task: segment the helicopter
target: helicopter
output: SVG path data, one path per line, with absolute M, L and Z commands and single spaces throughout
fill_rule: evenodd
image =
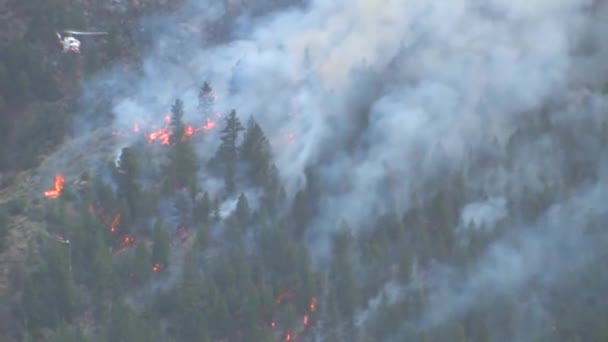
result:
M 108 32 L 93 32 L 73 31 L 68 30 L 64 31 L 61 31 L 67 35 L 63 36 L 58 32 L 56 32 L 56 37 L 57 35 L 59 45 L 64 53 L 67 52 L 78 54 L 80 53 L 80 46 L 81 42 L 77 39 L 72 36 L 75 35 L 106 35 Z

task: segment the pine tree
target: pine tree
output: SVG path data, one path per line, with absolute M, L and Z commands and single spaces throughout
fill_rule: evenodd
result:
M 116 180 L 118 182 L 121 195 L 126 199 L 130 211 L 132 215 L 137 215 L 137 202 L 139 197 L 140 189 L 136 181 L 139 171 L 139 163 L 135 151 L 131 148 L 127 147 L 122 149 L 120 157 L 114 172 Z
M 245 228 L 245 226 L 248 222 L 250 217 L 250 211 L 248 201 L 246 195 L 242 192 L 240 196 L 239 196 L 235 212 L 237 220 L 241 227 L 241 228 Z
M 223 170 L 225 177 L 226 192 L 230 193 L 234 192 L 235 188 L 236 166 L 238 156 L 237 143 L 239 132 L 245 130 L 236 114 L 236 110 L 232 110 L 226 119 L 225 126 L 221 132 L 221 143 L 215 156 L 214 160 L 224 167 Z
M 264 133 L 256 121 L 251 116 L 248 121 L 247 128 L 245 132 L 243 141 L 240 147 L 240 153 L 241 159 L 247 163 L 249 168 L 249 173 L 252 178 L 258 185 L 263 186 L 267 184 L 270 171 L 272 157 L 270 144 Z
M 93 291 L 97 317 L 103 318 L 106 312 L 106 302 L 111 299 L 112 285 L 112 272 L 111 255 L 103 240 L 103 233 L 96 229 L 93 233 L 95 236 L 95 243 L 92 267 L 91 266 L 92 276 L 92 287 Z
M 171 109 L 172 114 L 170 123 L 172 130 L 171 129 L 170 144 L 174 145 L 180 142 L 184 139 L 185 135 L 185 125 L 183 121 L 184 112 L 183 105 L 183 101 L 178 98 L 173 105 Z
M 196 265 L 193 253 L 189 253 L 186 257 L 183 267 L 182 279 L 178 285 L 177 307 L 179 308 L 177 319 L 177 324 L 179 328 L 180 334 L 183 340 L 194 341 L 202 340 L 206 334 L 206 315 L 209 310 L 205 304 L 203 293 L 202 279 Z
M 141 243 L 137 243 L 135 247 L 134 254 L 132 257 L 131 270 L 134 280 L 137 285 L 142 285 L 150 279 L 151 273 L 150 256 L 145 244 Z
M 171 124 L 172 128 L 171 143 L 171 148 L 169 152 L 169 164 L 168 177 L 169 185 L 173 188 L 178 188 L 189 187 L 192 199 L 195 196 L 198 189 L 197 175 L 198 171 L 198 164 L 194 148 L 190 140 L 185 138 L 185 126 L 183 122 L 183 102 L 178 98 L 172 108 L 172 115 Z
M 199 92 L 199 98 L 198 109 L 205 119 L 211 117 L 213 114 L 213 106 L 215 101 L 215 97 L 212 89 L 210 85 L 205 81 Z
M 203 193 L 203 197 L 196 201 L 193 210 L 193 215 L 195 222 L 201 222 L 205 224 L 209 223 L 209 218 L 211 213 L 212 205 L 208 192 Z
M 168 265 L 170 249 L 170 237 L 168 233 L 164 228 L 161 221 L 159 219 L 155 228 L 153 241 L 152 258 L 152 264 L 161 264 L 165 267 L 169 266 Z

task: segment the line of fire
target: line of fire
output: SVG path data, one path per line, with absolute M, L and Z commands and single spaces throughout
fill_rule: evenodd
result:
M 288 341 L 293 341 L 310 330 L 317 319 L 317 297 L 311 297 L 307 310 L 301 318 L 300 327 L 281 328 L 278 320 L 274 317 L 279 309 L 295 299 L 296 286 L 291 286 L 285 290 L 279 291 L 271 306 L 263 308 L 262 316 L 264 321 L 259 323 L 280 335 L 281 340 Z M 112 257 L 116 258 L 125 253 L 138 243 L 139 239 L 133 235 L 124 233 L 121 228 L 122 220 L 120 209 L 105 210 L 98 205 L 90 202 L 86 207 L 88 212 L 107 228 L 110 235 L 114 237 L 115 244 L 112 250 Z M 111 134 L 117 136 L 125 136 L 129 134 L 143 134 L 150 144 L 159 142 L 163 145 L 171 145 L 172 128 L 170 115 L 165 115 L 163 125 L 159 128 L 145 128 L 149 126 L 138 123 L 134 123 L 131 131 L 115 131 Z M 63 174 L 56 174 L 53 187 L 43 192 L 47 199 L 59 199 L 66 190 L 65 186 L 66 180 Z M 198 126 L 186 125 L 183 135 L 184 139 L 190 138 L 200 132 L 216 129 L 216 122 L 211 118 L 206 118 L 205 123 Z M 174 230 L 173 238 L 174 243 L 184 245 L 193 235 L 195 231 L 186 225 L 180 224 Z M 150 266 L 153 273 L 159 274 L 168 270 L 166 264 L 151 259 Z M 58 235 L 53 235 L 56 242 L 69 243 L 68 238 Z M 294 137 L 293 133 L 288 133 L 283 137 L 286 143 L 293 141 Z M 238 310 L 231 315 L 237 317 L 241 314 Z M 216 118 L 222 117 L 218 112 Z

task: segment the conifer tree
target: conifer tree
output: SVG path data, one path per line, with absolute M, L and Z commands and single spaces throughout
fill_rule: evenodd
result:
M 194 148 L 190 140 L 185 138 L 185 126 L 183 122 L 183 102 L 178 98 L 172 108 L 172 115 L 171 124 L 172 128 L 171 143 L 171 147 L 169 153 L 169 169 L 168 171 L 169 183 L 172 188 L 178 188 L 189 187 L 191 196 L 194 197 L 198 188 L 197 176 L 198 168 L 198 164 Z
M 168 233 L 164 228 L 161 220 L 158 220 L 155 228 L 154 233 L 152 255 L 152 264 L 161 264 L 166 267 L 168 266 L 168 262 L 170 250 L 170 237 Z
M 202 198 L 198 199 L 195 204 L 193 210 L 193 215 L 195 222 L 201 222 L 204 224 L 208 223 L 212 208 L 212 204 L 208 192 L 205 192 Z
M 199 98 L 198 109 L 205 119 L 211 117 L 213 113 L 213 106 L 215 101 L 215 97 L 211 86 L 205 81 L 203 85 L 199 91 Z
M 269 175 L 272 157 L 270 144 L 261 128 L 255 120 L 251 117 L 250 117 L 247 124 L 247 129 L 244 135 L 243 141 L 240 147 L 240 153 L 241 159 L 247 163 L 249 168 L 249 174 L 256 183 L 261 186 L 265 186 Z
M 246 195 L 242 192 L 240 196 L 239 196 L 235 212 L 238 222 L 242 229 L 248 223 L 250 215 L 250 211 L 248 201 Z
M 221 143 L 214 159 L 222 165 L 225 178 L 226 192 L 231 193 L 235 191 L 235 185 L 236 167 L 238 155 L 237 144 L 237 140 L 240 132 L 245 130 L 236 114 L 236 110 L 232 110 L 226 119 L 225 127 L 221 130 Z
M 136 181 L 139 171 L 139 164 L 134 149 L 127 147 L 122 149 L 121 154 L 114 173 L 117 181 L 119 185 L 120 193 L 126 200 L 131 214 L 135 216 L 137 215 L 137 201 L 140 193 L 140 189 Z

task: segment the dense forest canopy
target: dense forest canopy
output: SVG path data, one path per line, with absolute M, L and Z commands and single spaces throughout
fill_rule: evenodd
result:
M 479 4 L 469 0 L 434 3 L 427 0 L 378 2 L 367 0 L 330 4 L 317 0 L 294 5 L 261 0 L 248 4 L 191 0 L 175 11 L 144 17 L 139 24 L 140 62 L 137 69 L 109 58 L 83 76 L 82 87 L 55 134 L 58 141 L 68 129 L 73 137 L 43 161 L 35 170 L 43 187 L 31 181 L 25 191 L 0 202 L 0 247 L 7 256 L 13 250 L 15 229 L 29 229 L 35 238 L 27 245 L 24 266 L 11 269 L 10 291 L 2 297 L 0 332 L 16 341 L 342 341 L 608 341 L 608 310 L 603 299 L 608 285 L 607 182 L 608 104 L 605 92 L 607 46 L 603 36 L 608 26 L 599 19 L 608 10 L 598 4 L 563 0 L 530 4 L 520 2 Z M 11 58 L 2 63 L 22 63 L 29 50 L 8 49 Z M 33 100 L 7 95 L 1 106 L 13 106 Z M 27 160 L 41 152 L 22 145 Z M 0 73 L 16 73 L 19 67 L 0 67 Z

